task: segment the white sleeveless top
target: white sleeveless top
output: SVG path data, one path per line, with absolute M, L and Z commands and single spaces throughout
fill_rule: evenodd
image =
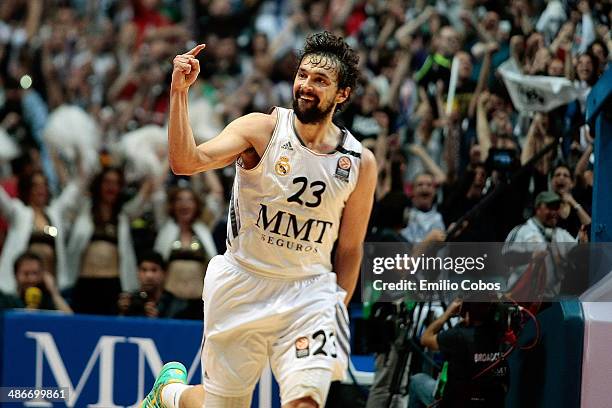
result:
M 347 130 L 343 130 L 342 140 L 334 152 L 327 154 L 318 153 L 306 148 L 295 132 L 293 110 L 276 107 L 277 123 L 267 147 L 257 166 L 248 170 L 237 163 L 232 195 L 229 206 L 226 258 L 249 271 L 272 278 L 297 279 L 332 271 L 331 251 L 337 238 L 343 209 L 358 180 L 362 146 Z

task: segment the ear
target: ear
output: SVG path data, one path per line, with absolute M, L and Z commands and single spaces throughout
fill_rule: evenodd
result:
M 349 97 L 350 96 L 351 88 L 349 87 L 345 87 L 347 88 L 339 89 L 336 96 L 335 101 L 338 104 L 345 102 Z

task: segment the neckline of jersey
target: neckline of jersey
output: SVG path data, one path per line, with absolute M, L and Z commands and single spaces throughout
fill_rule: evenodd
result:
M 340 148 L 343 148 L 348 135 L 348 132 L 346 128 L 340 128 L 342 135 L 336 147 L 332 151 L 324 153 L 318 152 L 311 149 L 306 145 L 299 135 L 297 130 L 295 124 L 294 118 L 295 114 L 293 110 L 291 110 L 290 120 L 291 122 L 291 128 L 294 135 L 299 142 L 300 145 L 306 150 L 316 155 L 329 156 L 336 155 L 334 154 L 340 153 Z

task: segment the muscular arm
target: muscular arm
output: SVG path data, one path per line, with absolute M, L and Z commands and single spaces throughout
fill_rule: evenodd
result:
M 347 201 L 343 211 L 334 263 L 334 269 L 337 274 L 338 284 L 348 293 L 344 304 L 348 304 L 354 292 L 359 273 L 363 250 L 363 242 L 366 234 L 369 217 L 372 208 L 377 178 L 377 168 L 373 153 L 365 148 L 362 154 L 359 179 L 355 188 Z
M 253 146 L 261 157 L 266 143 L 258 142 L 266 139 L 272 132 L 276 122 L 276 116 L 257 113 L 250 114 L 239 118 L 230 123 L 219 135 L 209 141 L 197 146 L 189 123 L 188 104 L 188 89 L 195 81 L 200 70 L 199 61 L 195 58 L 199 52 L 204 49 L 204 45 L 199 45 L 190 51 L 175 57 L 170 95 L 170 105 L 168 129 L 169 153 L 169 164 L 174 173 L 188 175 L 207 170 L 223 167 L 231 163 L 244 151 Z
M 187 92 L 171 93 L 168 135 L 169 145 L 169 160 L 171 168 L 175 174 L 182 174 L 189 175 L 204 171 L 223 167 L 235 161 L 240 154 L 251 147 L 255 147 L 260 155 L 264 151 L 259 151 L 252 140 L 263 135 L 271 135 L 275 124 L 276 116 L 258 113 L 254 113 L 238 118 L 232 122 L 217 136 L 211 140 L 196 146 L 195 140 L 189 122 L 187 110 Z

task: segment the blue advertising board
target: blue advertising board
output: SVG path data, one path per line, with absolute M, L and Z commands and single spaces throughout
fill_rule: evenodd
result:
M 69 399 L 63 403 L 38 401 L 25 402 L 25 406 L 117 408 L 124 407 L 136 407 L 153 384 L 155 375 L 161 368 L 164 362 L 180 361 L 187 367 L 189 384 L 199 384 L 201 380 L 200 354 L 201 350 L 202 323 L 196 321 L 75 315 L 69 316 L 53 312 L 12 311 L 0 315 L 1 344 L 0 383 L 3 387 L 63 387 L 68 389 Z M 253 407 L 280 407 L 278 388 L 268 374 L 261 377 L 261 395 L 257 386 L 253 399 Z

